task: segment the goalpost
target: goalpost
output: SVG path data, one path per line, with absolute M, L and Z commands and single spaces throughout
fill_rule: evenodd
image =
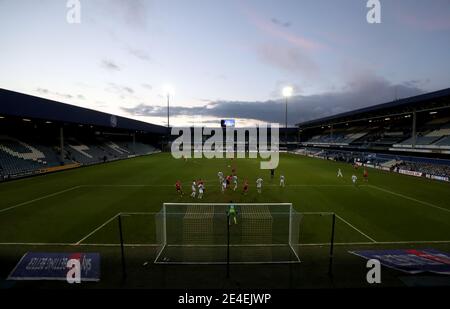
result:
M 252 264 L 275 263 L 299 263 L 299 238 L 302 215 L 293 208 L 291 203 L 164 203 L 160 212 L 155 216 L 156 236 L 158 245 L 155 263 L 170 264 Z M 229 205 L 234 205 L 237 211 L 236 222 L 228 216 Z

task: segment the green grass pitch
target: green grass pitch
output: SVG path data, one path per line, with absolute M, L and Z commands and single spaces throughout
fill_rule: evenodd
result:
M 282 154 L 273 182 L 268 171 L 259 169 L 259 159 L 237 159 L 233 161 L 239 177 L 239 189 L 234 193 L 231 189 L 222 195 L 216 173 L 231 174 L 230 159 L 202 159 L 176 160 L 166 153 L 158 154 L 67 171 L 0 184 L 0 241 L 5 247 L 8 243 L 89 244 L 118 244 L 117 223 L 112 218 L 121 212 L 158 212 L 164 202 L 192 202 L 190 185 L 193 179 L 203 178 L 207 186 L 202 202 L 228 202 L 232 200 L 237 203 L 291 202 L 299 212 L 335 212 L 338 216 L 336 223 L 336 243 L 428 242 L 450 241 L 450 184 L 369 169 L 369 183 L 362 182 L 362 169 L 354 170 L 351 165 L 287 154 Z M 155 244 L 154 218 L 143 215 L 124 218 L 125 242 L 131 244 Z M 305 216 L 300 241 L 305 244 L 329 242 L 329 221 Z M 255 181 L 258 176 L 264 177 L 263 194 L 256 193 Z M 176 194 L 174 184 L 179 178 L 183 183 L 184 197 Z M 248 179 L 250 186 L 248 195 L 242 195 L 242 184 L 244 179 Z M 279 188 L 279 174 L 284 174 L 286 178 L 286 188 Z M 354 172 L 358 177 L 358 186 L 352 184 L 350 178 Z M 344 178 L 336 178 L 338 167 L 343 171 Z
M 283 153 L 273 181 L 268 170 L 260 170 L 258 159 L 234 159 L 239 179 L 239 189 L 222 194 L 217 177 L 218 170 L 226 174 L 231 173 L 230 159 L 204 159 L 174 160 L 168 152 L 34 177 L 0 184 L 0 284 L 19 287 L 34 286 L 60 287 L 65 285 L 60 282 L 3 282 L 24 253 L 31 251 L 50 252 L 100 252 L 102 261 L 102 280 L 82 287 L 198 288 L 249 287 L 253 288 L 352 287 L 367 286 L 365 260 L 348 253 L 349 250 L 366 249 L 434 248 L 446 251 L 450 250 L 450 184 L 369 169 L 369 183 L 362 182 L 362 169 L 354 170 L 351 165 Z M 202 178 L 207 186 L 201 202 L 270 203 L 290 202 L 298 212 L 336 212 L 336 218 L 333 278 L 328 276 L 331 216 L 305 215 L 301 222 L 299 239 L 300 245 L 299 256 L 302 262 L 298 264 L 231 265 L 231 281 L 225 275 L 225 268 L 220 265 L 170 265 L 152 264 L 157 255 L 155 223 L 154 213 L 160 210 L 164 202 L 194 202 L 189 193 L 192 180 Z M 123 281 L 117 214 L 138 212 L 148 214 L 122 216 L 127 272 L 127 280 Z M 400 273 L 386 268 L 383 272 L 383 284 L 389 286 L 403 286 Z M 183 182 L 184 197 L 177 196 L 174 185 L 177 179 Z M 255 181 L 258 176 L 264 179 L 262 194 L 256 192 Z M 248 179 L 250 186 L 248 195 L 242 195 L 243 179 Z M 279 174 L 286 176 L 286 188 L 279 188 Z M 350 182 L 353 172 L 360 178 L 356 187 Z M 337 178 L 338 167 L 343 171 L 344 178 Z M 247 251 L 250 256 L 259 253 Z

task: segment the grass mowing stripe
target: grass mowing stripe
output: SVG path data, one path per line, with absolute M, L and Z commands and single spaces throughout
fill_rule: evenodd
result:
M 407 199 L 424 205 L 438 209 L 443 211 L 450 212 L 450 209 L 445 208 L 432 204 L 431 203 L 422 201 L 405 195 L 388 190 L 374 185 L 369 185 L 368 187 L 377 189 L 378 190 Z
M 67 192 L 80 188 L 82 186 L 76 186 L 60 191 L 50 194 L 34 199 L 28 201 L 9 207 L 5 208 L 0 210 L 0 213 L 17 208 L 23 206 L 51 197 Z
M 337 214 L 335 214 L 337 218 L 344 222 L 344 223 L 348 225 L 352 228 L 357 231 L 362 235 L 373 242 L 374 243 L 378 242 L 363 232 L 347 221 Z

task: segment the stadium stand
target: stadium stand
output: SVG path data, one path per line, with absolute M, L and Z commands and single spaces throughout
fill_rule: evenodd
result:
M 128 158 L 134 156 L 145 155 L 154 153 L 158 151 L 155 147 L 140 142 L 136 142 L 133 149 L 132 143 L 120 142 L 104 139 L 92 139 L 87 143 L 81 142 L 75 138 L 67 138 L 64 149 L 64 155 L 61 161 L 60 148 L 56 146 L 59 141 L 54 140 L 54 146 L 51 147 L 33 142 L 25 142 L 18 138 L 3 135 L 0 139 L 0 158 L 1 174 L 4 176 L 9 176 L 28 175 L 37 172 L 41 172 L 46 168 L 66 165 L 76 163 L 83 165 L 97 164 L 102 162 Z
M 300 136 L 299 147 L 295 152 L 301 154 L 333 160 L 364 164 L 381 169 L 403 172 L 409 175 L 420 175 L 441 180 L 448 180 L 450 167 L 450 88 L 446 89 L 369 107 L 319 119 L 297 124 Z
M 159 151 L 161 138 L 167 131 L 166 128 L 134 120 L 86 109 L 14 92 L 0 89 L 0 154 L 0 180 L 10 179 L 84 165 L 96 164 L 104 162 L 151 154 Z
M 396 165 L 395 168 L 397 168 L 401 170 L 405 170 L 419 172 L 424 174 L 428 174 L 437 176 L 446 177 L 450 177 L 450 166 L 444 165 L 427 163 L 413 162 L 401 162 Z

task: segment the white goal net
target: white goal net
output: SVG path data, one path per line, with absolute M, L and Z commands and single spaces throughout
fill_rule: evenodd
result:
M 156 233 L 158 245 L 158 252 L 154 263 L 195 264 L 219 264 L 232 263 L 236 264 L 279 263 L 299 263 L 299 237 L 302 215 L 294 210 L 291 203 L 260 203 L 256 204 L 242 203 L 230 204 L 224 203 L 164 203 L 162 209 L 156 216 Z M 227 215 L 231 204 L 236 210 L 236 215 Z

